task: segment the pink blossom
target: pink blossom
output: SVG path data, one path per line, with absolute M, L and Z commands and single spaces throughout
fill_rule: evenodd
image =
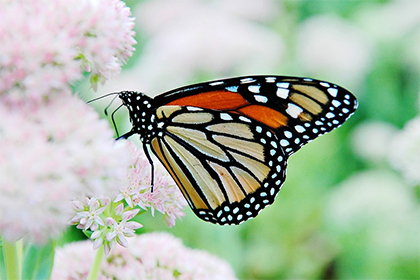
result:
M 110 202 L 110 198 L 105 198 L 101 200 L 95 198 L 91 198 L 85 197 L 84 204 L 79 201 L 74 201 L 75 208 L 78 210 L 76 216 L 70 221 L 73 223 L 77 223 L 77 228 L 87 230 L 96 224 L 93 229 L 94 231 L 98 225 L 104 226 L 104 222 L 100 215 L 105 211 Z
M 133 20 L 129 10 L 121 0 L 82 0 L 76 3 L 64 0 L 38 0 L 30 1 L 16 0 L 3 3 L 0 10 L 0 97 L 7 95 L 8 100 L 24 99 L 40 102 L 43 96 L 59 93 L 69 90 L 69 84 L 81 78 L 83 70 L 91 73 L 91 79 L 93 87 L 99 82 L 103 82 L 119 73 L 121 66 L 133 52 L 134 37 L 133 26 Z
M 117 141 L 124 143 L 131 156 L 131 163 L 126 172 L 119 180 L 120 190 L 119 194 L 111 197 L 115 197 L 114 203 L 110 203 L 111 199 L 108 197 L 103 197 L 99 199 L 86 197 L 83 199 L 73 201 L 73 207 L 75 211 L 75 215 L 70 221 L 71 224 L 77 225 L 77 228 L 87 230 L 93 232 L 89 239 L 94 240 L 94 250 L 104 245 L 106 255 L 114 248 L 116 243 L 124 247 L 128 247 L 128 242 L 126 238 L 134 236 L 135 230 L 143 227 L 139 222 L 131 221 L 143 208 L 142 213 L 150 209 L 153 216 L 155 209 L 164 214 L 164 220 L 168 226 L 174 226 L 176 218 L 179 218 L 185 215 L 183 211 L 187 204 L 179 189 L 161 165 L 155 163 L 155 175 L 153 189 L 152 191 L 150 171 L 151 173 L 151 167 L 149 162 L 143 151 L 130 142 L 123 140 Z M 122 202 L 115 206 L 115 204 L 123 200 L 128 204 L 125 208 Z
M 115 246 L 115 242 L 127 248 L 128 243 L 125 237 L 133 237 L 136 229 L 143 227 L 139 222 L 129 221 L 137 215 L 140 209 L 128 210 L 124 212 L 124 208 L 122 203 L 113 209 L 107 209 L 113 206 L 110 204 L 111 200 L 107 197 L 103 197 L 99 199 L 95 198 L 89 198 L 85 197 L 83 201 L 74 201 L 73 205 L 76 211 L 76 215 L 70 220 L 70 223 L 77 225 L 77 228 L 93 232 L 90 237 L 94 242 L 93 246 L 95 250 L 104 244 L 105 254 L 108 254 Z M 105 210 L 107 210 L 105 215 Z
M 64 229 L 71 216 L 71 201 L 78 197 L 84 197 L 87 192 L 90 196 L 109 195 L 116 195 L 118 188 L 118 180 L 125 175 L 131 163 L 125 142 L 116 142 L 113 138 L 113 132 L 106 121 L 100 120 L 96 112 L 77 97 L 67 92 L 59 96 L 52 97 L 40 107 L 29 103 L 9 105 L 0 102 L 0 153 L 0 234 L 10 242 L 27 236 L 38 242 L 43 242 L 49 238 L 55 236 Z
M 110 253 L 102 263 L 98 279 L 102 280 L 121 279 L 148 279 L 181 280 L 198 279 L 202 280 L 213 279 L 221 279 L 228 280 L 236 278 L 229 264 L 219 258 L 204 251 L 197 250 L 188 248 L 183 245 L 181 240 L 167 233 L 150 233 L 148 234 L 138 235 L 130 239 L 128 249 L 117 247 Z M 54 266 L 51 279 L 86 279 L 94 259 L 94 253 L 91 249 L 91 243 L 87 241 L 69 244 L 57 250 L 55 257 Z
M 181 192 L 168 173 L 158 161 L 154 158 L 154 183 L 152 192 L 151 178 L 150 174 L 151 170 L 151 166 L 142 149 L 138 149 L 133 143 L 129 145 L 134 162 L 127 175 L 127 180 L 123 184 L 122 191 L 115 201 L 119 201 L 123 199 L 130 201 L 134 206 L 138 206 L 145 210 L 150 209 L 153 216 L 155 209 L 165 215 L 164 216 L 165 221 L 168 226 L 175 226 L 175 218 L 179 218 L 185 215 L 183 209 L 188 205 Z M 121 195 L 123 191 L 125 194 Z

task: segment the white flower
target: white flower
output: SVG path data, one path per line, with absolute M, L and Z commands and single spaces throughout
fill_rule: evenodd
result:
M 120 244 L 122 246 L 127 247 L 128 243 L 125 237 L 134 237 L 135 229 L 142 228 L 141 224 L 133 221 L 129 221 L 139 213 L 140 209 L 128 210 L 124 212 L 124 206 L 122 203 L 116 206 L 113 212 L 108 209 L 111 201 L 107 196 L 100 199 L 86 197 L 83 202 L 81 201 L 73 201 L 77 213 L 69 223 L 77 225 L 77 228 L 87 230 L 93 231 L 90 237 L 94 241 L 93 248 L 96 249 L 104 244 L 105 254 L 107 254 L 114 248 L 116 243 Z
M 397 132 L 397 128 L 388 123 L 382 122 L 374 122 L 370 121 L 372 122 L 367 122 L 360 125 L 354 130 L 352 137 L 352 141 L 353 147 L 356 152 L 360 157 L 370 161 L 376 163 L 386 162 L 390 153 L 390 140 L 394 137 Z
M 203 251 L 186 248 L 183 244 L 181 240 L 174 237 L 167 233 L 151 233 L 136 236 L 130 239 L 128 249 L 117 247 L 108 254 L 102 264 L 99 274 L 99 279 L 131 279 L 192 280 L 196 279 L 205 280 L 221 279 L 225 280 L 236 279 L 233 271 L 229 264 L 215 256 Z M 84 241 L 69 244 L 58 250 L 55 255 L 54 265 L 51 279 L 60 279 L 64 280 L 77 279 L 83 279 L 89 272 L 94 259 L 94 251 L 92 251 L 90 242 Z
M 414 185 L 420 185 L 420 117 L 418 116 L 412 120 L 407 123 L 402 131 L 395 136 L 390 143 L 389 156 L 390 163 L 398 170 L 403 174 L 407 181 Z
M 401 40 L 410 33 L 417 29 L 420 23 L 420 6 L 418 1 L 412 1 L 400 0 L 398 1 L 390 1 L 387 3 L 370 3 L 370 5 L 358 11 L 357 16 L 357 21 L 373 36 L 379 39 L 392 41 L 396 42 Z
M 16 240 L 28 235 L 37 242 L 43 242 L 62 231 L 70 218 L 72 205 L 71 201 L 78 197 L 84 197 L 86 193 L 92 196 L 109 195 L 118 193 L 118 180 L 125 175 L 130 164 L 128 152 L 123 142 L 116 142 L 113 138 L 113 132 L 106 121 L 100 120 L 96 112 L 77 97 L 67 93 L 52 97 L 42 106 L 33 105 L 28 103 L 10 106 L 0 103 L 0 161 L 0 234 L 9 241 Z
M 357 86 L 362 82 L 370 66 L 372 54 L 372 43 L 368 36 L 360 29 L 356 26 L 338 17 L 329 15 L 321 15 L 319 16 L 314 16 L 304 21 L 299 28 L 296 44 L 296 56 L 302 67 L 307 70 L 308 75 L 314 75 L 321 78 L 327 76 L 334 80 Z
M 400 254 L 405 255 L 418 256 L 420 245 L 418 238 L 420 234 L 420 208 L 409 187 L 403 184 L 399 178 L 394 173 L 383 171 L 369 171 L 356 174 L 338 186 L 334 192 L 332 192 L 328 203 L 325 208 L 327 220 L 332 229 L 335 229 L 338 233 L 352 236 L 356 239 L 361 235 L 370 247 L 366 250 L 372 250 L 372 253 L 396 257 Z
M 131 212 L 127 217 L 123 218 L 121 222 L 117 222 L 112 218 L 107 218 L 106 223 L 110 230 L 107 233 L 106 238 L 109 243 L 115 241 L 119 244 L 124 247 L 128 247 L 128 240 L 124 237 L 133 237 L 136 229 L 143 227 L 141 224 L 133 221 L 127 221 L 133 217 L 139 212 L 139 208 L 135 210 L 126 212 L 126 213 Z
M 73 203 L 76 207 L 77 212 L 76 216 L 72 218 L 71 223 L 77 224 L 77 228 L 87 230 L 93 226 L 92 230 L 95 230 L 99 225 L 103 226 L 104 222 L 100 216 L 105 210 L 108 206 L 111 200 L 108 198 L 104 198 L 100 200 L 93 198 L 87 198 L 86 196 L 83 203 L 79 201 L 74 201 Z

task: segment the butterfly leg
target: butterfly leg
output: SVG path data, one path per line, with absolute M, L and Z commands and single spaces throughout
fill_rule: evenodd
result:
M 136 133 L 134 131 L 130 131 L 124 134 L 125 135 L 120 136 L 117 138 L 115 139 L 118 140 L 122 139 L 126 139 L 128 138 L 134 134 Z
M 151 192 L 153 192 L 154 180 L 154 165 L 149 152 L 148 145 L 144 143 L 143 145 L 143 149 L 146 156 L 151 166 Z

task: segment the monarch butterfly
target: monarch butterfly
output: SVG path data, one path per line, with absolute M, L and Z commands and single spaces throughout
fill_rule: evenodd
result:
M 132 130 L 119 138 L 125 138 L 139 133 L 146 155 L 154 168 L 148 150 L 152 151 L 171 175 L 196 215 L 206 221 L 221 224 L 239 224 L 258 215 L 261 210 L 273 202 L 285 180 L 287 161 L 290 156 L 311 140 L 340 126 L 353 114 L 357 107 L 357 100 L 350 92 L 334 84 L 313 79 L 282 76 L 250 76 L 218 80 L 191 85 L 172 90 L 152 98 L 138 92 L 124 91 L 117 93 L 123 104 L 128 108 Z

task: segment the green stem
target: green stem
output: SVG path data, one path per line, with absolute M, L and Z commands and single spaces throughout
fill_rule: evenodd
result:
M 6 270 L 7 279 L 13 279 L 20 280 L 21 278 L 21 264 L 20 262 L 22 259 L 18 249 L 18 248 L 22 247 L 17 243 L 19 242 L 14 243 L 14 242 L 10 243 L 4 240 L 2 240 L 3 251 L 4 255 Z
M 104 247 L 102 244 L 97 250 L 94 262 L 88 277 L 88 280 L 94 280 L 98 279 L 98 277 L 102 260 L 104 256 Z

